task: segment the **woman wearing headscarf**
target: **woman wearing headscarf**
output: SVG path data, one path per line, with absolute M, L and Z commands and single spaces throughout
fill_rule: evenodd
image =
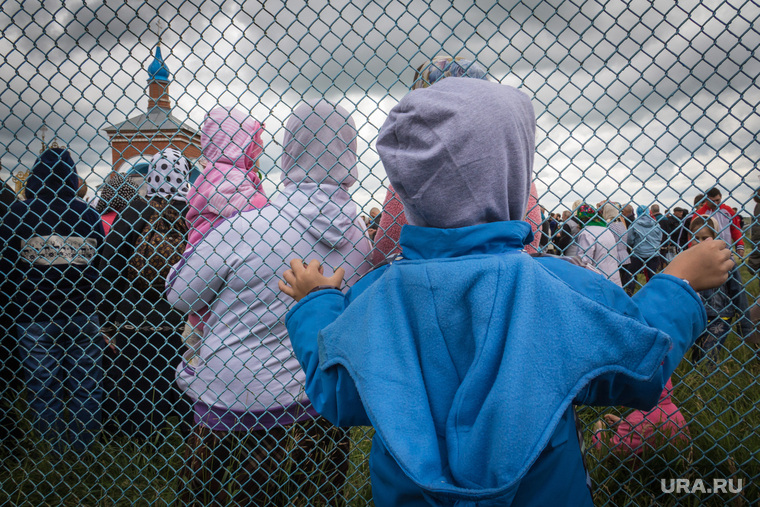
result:
M 185 314 L 172 307 L 164 296 L 165 278 L 172 264 L 180 259 L 185 247 L 187 228 L 185 220 L 187 206 L 189 162 L 178 150 L 166 148 L 152 157 L 146 179 L 148 201 L 133 199 L 115 220 L 106 241 L 101 268 L 102 276 L 97 286 L 105 296 L 100 311 L 112 344 L 117 350 L 117 357 L 109 373 L 116 386 L 115 397 L 118 403 L 115 418 L 122 431 L 140 441 L 151 438 L 174 417 L 181 419 L 188 416 L 190 408 L 174 384 L 175 368 L 179 362 Z
M 107 179 L 100 193 L 99 199 L 96 205 L 96 209 L 101 216 L 105 233 L 108 234 L 116 218 L 129 204 L 134 199 L 142 199 L 136 188 L 119 173 L 112 172 Z
M 373 265 L 378 266 L 400 254 L 401 250 L 399 243 L 401 228 L 408 223 L 404 212 L 404 208 L 391 184 L 388 189 L 385 197 L 379 228 L 374 238 L 375 246 L 371 255 Z M 411 91 L 426 88 L 443 79 L 450 77 L 463 77 L 483 80 L 487 80 L 487 71 L 476 62 L 459 57 L 452 57 L 445 55 L 440 55 L 422 64 L 416 69 Z M 525 246 L 528 253 L 537 253 L 541 236 L 538 232 L 542 222 L 535 184 L 531 183 L 530 195 L 526 210 L 525 219 L 530 224 L 534 234 L 534 240 Z
M 576 216 L 582 228 L 577 238 L 578 254 L 585 261 L 593 265 L 611 281 L 617 285 L 622 286 L 619 274 L 619 261 L 615 236 L 607 227 L 605 222 L 591 205 L 585 203 L 580 205 L 576 211 Z
M 177 382 L 194 403 L 195 429 L 191 436 L 183 478 L 186 482 L 183 501 L 220 505 L 246 505 L 337 504 L 346 478 L 349 442 L 347 433 L 318 417 L 303 389 L 305 376 L 293 352 L 283 319 L 292 302 L 278 291 L 278 281 L 292 258 L 317 258 L 327 273 L 343 267 L 350 285 L 369 269 L 366 259 L 370 248 L 358 210 L 348 191 L 357 180 L 356 127 L 348 111 L 325 100 L 299 104 L 286 122 L 283 143 L 281 192 L 268 206 L 240 213 L 211 229 L 173 269 L 167 282 L 167 298 L 181 313 L 208 308 L 197 365 L 180 364 Z
M 619 206 L 608 201 L 601 206 L 600 211 L 603 219 L 607 224 L 608 229 L 613 233 L 616 243 L 615 253 L 616 257 L 620 263 L 619 274 L 622 284 L 625 285 L 625 277 L 628 271 L 624 268 L 630 263 L 630 257 L 627 244 L 627 228 L 624 217 L 622 215 Z
M 104 231 L 107 236 L 116 218 L 129 206 L 133 199 L 143 201 L 142 206 L 146 204 L 134 186 L 123 175 L 112 171 L 106 179 L 100 191 L 93 204 L 101 219 Z M 113 431 L 117 425 L 114 417 L 118 408 L 118 402 L 116 398 L 115 381 L 120 375 L 108 375 L 113 372 L 113 366 L 118 356 L 115 346 L 110 341 L 106 335 L 104 335 L 110 346 L 105 349 L 103 356 L 103 368 L 106 373 L 103 384 L 104 394 L 102 413 L 105 426 L 107 431 Z

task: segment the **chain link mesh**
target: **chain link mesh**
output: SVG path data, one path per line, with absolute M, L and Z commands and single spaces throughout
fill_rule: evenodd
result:
M 460 56 L 485 68 L 490 80 L 518 87 L 532 98 L 538 124 L 535 181 L 539 205 L 547 211 L 538 226 L 550 231 L 540 249 L 559 252 L 551 213 L 575 210 L 573 203 L 619 203 L 614 219 L 621 218 L 625 204 L 658 205 L 665 215 L 696 208 L 694 199 L 714 187 L 743 220 L 732 243 L 743 237 L 747 256 L 753 251 L 749 230 L 759 225 L 753 196 L 758 185 L 758 55 L 760 4 L 752 1 L 602 2 L 369 1 L 365 2 L 57 1 L 24 2 L 1 0 L 0 81 L 2 180 L 21 198 L 42 150 L 59 147 L 69 150 L 89 200 L 121 189 L 108 175 L 116 171 L 146 192 L 150 160 L 165 147 L 176 147 L 189 162 L 188 178 L 194 182 L 210 162 L 202 155 L 200 126 L 214 106 L 235 107 L 262 123 L 257 172 L 268 200 L 282 194 L 282 145 L 288 119 L 299 102 L 324 98 L 341 105 L 356 121 L 358 179 L 350 194 L 364 216 L 383 205 L 389 183 L 373 145 L 389 110 L 408 92 L 415 79 L 415 68 L 438 55 Z M 236 271 L 232 279 L 261 281 L 257 323 L 248 328 L 274 361 L 253 374 L 242 367 L 223 382 L 258 382 L 275 424 L 252 432 L 196 431 L 191 402 L 173 383 L 178 363 L 192 367 L 207 351 L 153 285 L 134 291 L 117 268 L 90 282 L 100 295 L 128 302 L 141 316 L 138 322 L 97 322 L 79 295 L 65 294 L 65 315 L 36 320 L 6 302 L 23 290 L 39 311 L 57 297 L 43 279 L 8 278 L 3 315 L 3 457 L 1 502 L 15 505 L 210 504 L 213 498 L 222 504 L 368 505 L 372 502 L 368 462 L 372 428 L 334 429 L 311 416 L 276 409 L 303 401 L 297 374 L 283 366 L 291 354 L 279 328 L 285 307 L 266 295 L 267 280 L 284 269 L 284 250 L 297 251 L 310 238 L 260 233 L 253 245 L 244 236 L 218 247 L 237 252 L 267 250 L 269 274 Z M 719 319 L 710 327 L 705 360 L 687 355 L 672 378 L 672 398 L 685 417 L 689 435 L 678 439 L 659 426 L 639 449 L 606 440 L 616 429 L 605 424 L 598 449 L 593 426 L 610 410 L 579 408 L 595 505 L 748 505 L 759 500 L 757 344 L 750 339 L 758 324 L 741 329 L 736 319 Z M 87 257 L 86 248 L 49 233 L 35 249 L 51 248 L 50 266 Z M 750 306 L 757 300 L 760 283 L 744 258 L 736 257 Z M 165 278 L 171 256 L 160 241 L 147 249 Z M 166 219 L 144 211 L 133 216 L 132 228 Z M 117 248 L 109 259 L 126 269 L 132 258 Z M 646 280 L 644 265 L 633 271 L 632 291 Z M 332 267 L 354 258 L 345 252 L 323 260 Z M 249 144 L 234 140 L 231 149 L 248 153 Z M 715 479 L 728 481 L 724 490 L 713 489 Z M 619 408 L 610 413 L 630 418 L 630 410 Z M 368 269 L 352 259 L 357 276 Z M 685 246 L 674 236 L 672 253 Z M 268 229 L 276 230 L 275 217 L 266 218 Z M 103 328 L 114 348 L 101 341 Z

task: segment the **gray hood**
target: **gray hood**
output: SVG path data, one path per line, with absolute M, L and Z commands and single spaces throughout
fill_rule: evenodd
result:
M 348 243 L 356 244 L 363 230 L 352 226 L 359 223 L 357 207 L 347 191 L 357 180 L 356 156 L 357 142 L 357 132 L 354 121 L 346 110 L 325 100 L 299 104 L 286 122 L 283 143 L 282 170 L 283 194 L 288 204 L 274 204 L 281 206 L 281 212 L 316 240 L 332 248 L 338 248 Z
M 486 81 L 463 78 L 447 78 L 427 88 L 410 92 L 391 111 L 379 134 L 376 146 L 391 183 L 404 205 L 407 218 L 412 225 L 442 228 L 454 228 L 499 221 L 520 220 L 524 218 L 529 193 L 535 148 L 535 115 L 528 96 L 512 87 Z
M 309 180 L 319 185 L 328 184 L 340 185 L 347 189 L 355 183 L 357 178 L 356 156 L 357 148 L 357 132 L 354 121 L 344 108 L 324 100 L 319 100 L 299 104 L 285 124 L 285 132 L 283 140 L 282 171 L 282 181 L 287 185 L 300 183 Z

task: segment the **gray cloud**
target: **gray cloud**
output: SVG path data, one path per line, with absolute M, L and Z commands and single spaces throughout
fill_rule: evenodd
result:
M 578 198 L 674 202 L 720 182 L 743 207 L 759 182 L 755 165 L 760 149 L 755 137 L 760 121 L 755 107 L 760 66 L 756 53 L 760 8 L 750 2 L 620 2 L 521 2 L 515 5 L 473 0 L 347 1 L 171 1 L 155 4 L 140 1 L 62 2 L 48 0 L 37 3 L 5 1 L 0 19 L 0 119 L 0 146 L 4 171 L 32 164 L 39 145 L 35 137 L 44 123 L 82 159 L 81 169 L 106 173 L 111 159 L 103 127 L 145 111 L 146 69 L 157 42 L 157 16 L 163 20 L 162 48 L 173 79 L 171 90 L 177 116 L 197 125 L 213 104 L 239 105 L 267 124 L 265 169 L 274 188 L 282 125 L 295 103 L 323 95 L 353 110 L 360 132 L 362 186 L 354 191 L 360 204 L 383 197 L 384 172 L 372 145 L 387 112 L 408 90 L 415 66 L 438 53 L 463 54 L 487 66 L 492 79 L 521 88 L 532 97 L 538 118 L 538 148 L 536 174 L 543 204 L 550 209 Z

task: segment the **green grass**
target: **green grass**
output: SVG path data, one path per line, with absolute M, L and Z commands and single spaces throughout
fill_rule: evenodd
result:
M 682 361 L 672 378 L 674 387 L 673 398 L 687 420 L 692 438 L 691 445 L 681 450 L 671 448 L 657 454 L 647 453 L 640 459 L 622 460 L 606 453 L 589 452 L 589 465 L 595 489 L 594 498 L 596 505 L 670 506 L 675 505 L 695 506 L 754 505 L 760 500 L 760 434 L 756 433 L 760 425 L 760 391 L 757 380 L 760 375 L 760 358 L 754 345 L 745 344 L 739 336 L 732 334 L 727 341 L 719 369 L 711 371 L 704 362 L 694 366 L 686 358 Z M 743 480 L 743 490 L 738 494 L 715 494 L 699 493 L 678 495 L 661 491 L 660 479 L 702 479 L 710 487 L 714 478 Z M 588 447 L 593 423 L 603 414 L 609 412 L 625 414 L 627 410 L 594 409 L 585 407 L 579 413 L 586 426 Z M 743 280 L 751 280 L 747 287 L 751 301 L 758 297 L 758 279 L 742 268 Z
M 85 455 L 65 454 L 59 458 L 53 458 L 48 444 L 28 438 L 11 456 L 4 456 L 0 477 L 3 487 L 0 493 L 0 504 L 24 506 L 135 505 L 171 505 L 174 500 L 176 476 L 180 468 L 182 443 L 177 434 L 171 434 L 156 448 L 140 447 L 127 439 L 114 439 L 104 446 L 95 446 L 92 452 Z
M 179 433 L 168 431 L 158 436 L 148 445 L 140 445 L 124 437 L 109 438 L 107 445 L 98 445 L 87 455 L 65 454 L 55 460 L 48 444 L 29 436 L 12 455 L 5 452 L 0 457 L 4 465 L 0 469 L 0 505 L 27 506 L 159 506 L 180 505 L 175 501 L 180 479 L 179 475 L 183 462 L 183 442 Z M 342 494 L 349 506 L 370 505 L 371 491 L 368 459 L 373 429 L 360 427 L 352 430 L 351 437 L 355 445 L 351 451 L 348 480 Z M 32 433 L 27 423 L 22 421 L 22 428 L 28 436 Z M 294 505 L 306 506 L 307 502 L 303 501 Z
M 732 335 L 727 342 L 728 352 L 718 371 L 711 373 L 699 364 L 696 368 L 688 361 L 683 360 L 673 377 L 674 390 L 673 397 L 689 423 L 692 443 L 683 449 L 669 448 L 656 454 L 646 452 L 642 459 L 622 461 L 613 456 L 589 453 L 589 464 L 594 486 L 595 505 L 631 505 L 640 506 L 755 505 L 760 498 L 760 410 L 760 390 L 758 386 L 760 363 L 754 347 L 743 343 L 738 336 Z M 2 454 L 3 465 L 0 469 L 0 505 L 37 506 L 117 506 L 124 505 L 153 506 L 174 505 L 182 461 L 183 444 L 179 435 L 172 432 L 155 437 L 152 446 L 138 446 L 126 438 L 113 438 L 86 457 L 66 455 L 57 461 L 50 460 L 46 444 L 27 438 L 13 455 Z M 353 428 L 351 436 L 354 443 L 348 481 L 343 493 L 349 506 L 368 506 L 372 500 L 368 461 L 373 431 L 369 428 Z M 669 494 L 661 492 L 660 479 L 704 479 L 710 485 L 713 478 L 743 479 L 743 490 L 739 495 Z M 581 408 L 580 415 L 585 424 L 588 446 L 593 422 L 610 409 Z M 753 298 L 758 296 L 758 278 L 754 279 L 747 287 Z M 743 270 L 744 280 L 752 279 L 748 272 Z M 626 409 L 611 409 L 623 415 Z

